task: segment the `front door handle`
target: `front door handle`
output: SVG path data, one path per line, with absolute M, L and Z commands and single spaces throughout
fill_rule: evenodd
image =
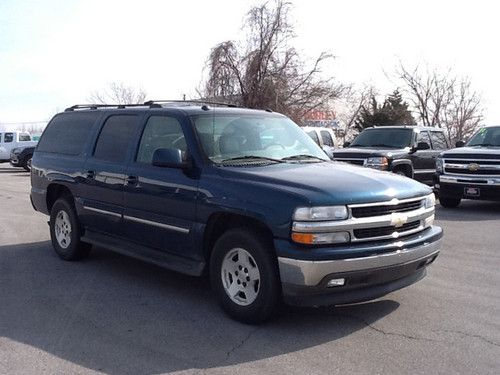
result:
M 138 177 L 136 176 L 128 176 L 126 180 L 127 180 L 127 184 L 129 185 L 133 185 L 137 184 L 138 180 Z

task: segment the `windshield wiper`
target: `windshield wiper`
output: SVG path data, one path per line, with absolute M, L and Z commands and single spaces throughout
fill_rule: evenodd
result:
M 324 159 L 317 157 L 313 155 L 305 154 L 297 154 L 299 155 L 294 155 L 282 158 L 281 161 L 292 160 L 311 159 L 313 159 L 321 161 L 325 161 Z
M 277 159 L 267 157 L 251 155 L 247 155 L 243 156 L 239 156 L 225 159 L 221 161 L 222 164 L 227 163 L 242 161 L 249 160 L 253 160 L 270 161 L 278 163 L 283 163 L 284 161 Z
M 396 148 L 400 148 L 397 146 L 385 144 L 374 144 L 368 147 L 381 147 Z

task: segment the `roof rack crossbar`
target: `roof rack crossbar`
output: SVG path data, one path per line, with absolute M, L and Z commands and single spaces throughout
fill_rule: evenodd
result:
M 152 108 L 159 108 L 160 106 L 159 104 L 153 103 L 147 103 L 149 104 L 143 103 L 145 104 L 80 104 L 74 105 L 65 109 L 65 111 L 72 111 L 80 109 L 88 109 L 109 108 L 113 108 L 124 109 L 130 107 L 143 107 L 148 106 Z
M 197 100 L 150 100 L 145 102 L 144 105 L 151 105 L 157 103 L 177 103 L 196 104 L 204 104 L 215 105 L 231 107 L 237 107 L 237 105 L 229 103 L 206 100 L 199 99 Z

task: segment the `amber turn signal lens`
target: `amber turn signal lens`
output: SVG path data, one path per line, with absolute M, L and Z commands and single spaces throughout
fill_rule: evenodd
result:
M 298 243 L 307 244 L 313 244 L 314 242 L 314 235 L 309 233 L 299 233 L 293 232 L 291 238 L 292 236 L 292 240 Z

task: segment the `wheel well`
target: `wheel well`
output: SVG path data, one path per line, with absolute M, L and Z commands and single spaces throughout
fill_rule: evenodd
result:
M 73 197 L 70 190 L 65 186 L 60 184 L 50 184 L 47 189 L 46 201 L 47 205 L 48 212 L 50 213 L 51 210 L 53 205 L 57 199 L 63 196 L 68 196 L 70 199 L 72 204 L 73 200 Z
M 401 164 L 396 166 L 395 166 L 392 171 L 395 172 L 399 171 L 403 171 L 407 177 L 413 178 L 413 169 L 411 165 L 407 164 Z
M 203 248 L 205 258 L 208 262 L 213 246 L 219 237 L 228 230 L 236 228 L 242 228 L 249 229 L 262 235 L 262 238 L 272 246 L 272 241 L 273 235 L 270 229 L 265 224 L 258 220 L 253 218 L 236 214 L 222 213 L 218 213 L 212 215 L 208 220 L 204 235 Z

